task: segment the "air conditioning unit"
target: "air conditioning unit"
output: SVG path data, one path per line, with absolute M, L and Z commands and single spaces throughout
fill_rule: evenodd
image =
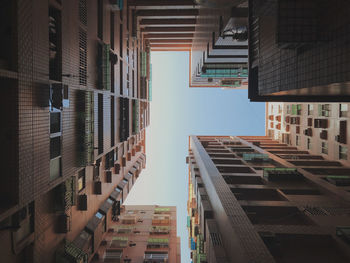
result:
M 101 181 L 95 181 L 94 184 L 94 194 L 97 195 L 101 195 L 102 193 L 102 185 Z
M 120 164 L 119 163 L 115 163 L 114 166 L 114 172 L 115 174 L 119 174 L 120 170 Z
M 340 135 L 336 135 L 335 137 L 335 141 L 339 142 L 340 140 Z
M 108 183 L 112 183 L 112 171 L 108 170 L 105 171 L 106 182 Z
M 126 166 L 126 158 L 124 157 L 123 156 L 121 166 L 124 167 Z
M 85 194 L 81 195 L 79 195 L 78 198 L 78 210 L 85 211 L 87 211 L 87 195 Z

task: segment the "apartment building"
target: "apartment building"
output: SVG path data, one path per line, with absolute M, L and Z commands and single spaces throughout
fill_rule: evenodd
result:
M 348 41 L 350 37 L 350 32 L 348 11 L 350 7 L 349 1 L 339 0 L 332 1 L 322 0 L 277 0 L 261 1 L 249 0 L 249 92 L 250 101 L 307 102 L 346 102 L 350 99 L 349 76 L 349 68 L 350 62 Z
M 190 67 L 190 87 L 218 87 L 235 89 L 248 87 L 248 45 L 247 38 L 248 14 L 247 1 L 209 1 L 207 4 L 202 1 L 186 0 L 181 1 L 163 0 L 153 0 L 149 1 L 139 0 L 129 0 L 128 5 L 133 10 L 134 20 L 134 28 L 138 28 L 140 33 L 152 52 L 163 51 L 187 51 L 191 54 L 189 63 Z
M 190 64 L 190 87 L 209 87 L 231 89 L 248 89 L 248 1 L 197 1 L 199 10 L 191 49 Z
M 336 160 L 330 160 L 301 149 L 280 142 L 268 136 L 189 136 L 189 155 L 187 159 L 189 166 L 189 189 L 188 212 L 189 245 L 192 251 L 192 262 L 333 262 L 348 262 L 350 258 L 349 224 L 350 220 L 350 181 L 348 176 L 350 167 Z
M 144 205 L 131 206 L 129 205 L 121 207 L 121 213 L 117 220 L 113 221 L 108 228 L 108 233 L 102 243 L 95 257 L 91 262 L 142 262 L 146 263 L 163 262 L 181 263 L 180 243 L 180 239 L 177 235 L 176 224 L 176 207 L 168 206 Z
M 0 245 L 1 258 L 3 262 L 53 262 L 59 258 L 71 262 L 88 262 L 96 251 L 113 216 L 118 215 L 120 207 L 145 165 L 145 128 L 149 125 L 150 49 L 138 36 L 132 34 L 132 12 L 125 1 L 89 0 L 47 0 L 15 1 L 7 0 L 1 2 L 0 95 L 3 122 L 0 128 L 2 177 L 0 189 Z M 69 245 L 82 236 L 87 240 L 88 251 L 78 245 Z
M 267 104 L 267 134 L 273 138 L 292 147 L 297 147 L 301 150 L 305 150 L 315 155 L 319 155 L 326 159 L 335 160 L 345 165 L 350 165 L 348 156 L 349 142 L 349 132 L 350 127 L 349 118 L 350 103 L 293 103 L 283 103 L 271 102 Z

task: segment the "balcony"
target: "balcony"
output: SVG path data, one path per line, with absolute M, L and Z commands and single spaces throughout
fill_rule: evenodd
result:
M 241 206 L 247 215 L 250 220 L 252 224 L 263 225 L 313 225 L 312 221 L 296 207 L 274 206 Z
M 234 194 L 237 200 L 258 201 L 285 201 L 285 198 L 281 195 L 280 195 L 278 191 L 274 189 L 258 189 L 250 188 L 252 189 L 246 188 L 231 188 L 232 193 Z
M 261 161 L 260 162 L 268 161 L 270 160 L 268 154 L 260 154 L 248 153 L 244 153 L 242 157 L 243 157 L 243 160 L 248 161 L 257 162 Z
M 113 237 L 112 238 L 112 239 L 110 243 L 110 248 L 126 248 L 128 245 L 128 237 L 119 236 L 115 236 Z
M 303 180 L 304 177 L 294 168 L 264 168 L 263 171 L 263 175 L 266 180 L 271 181 L 294 181 Z
M 118 263 L 122 263 L 123 250 L 121 249 L 115 249 L 107 248 L 103 256 L 104 262 Z
M 345 176 L 328 176 L 327 175 L 326 180 L 329 182 L 334 185 L 339 186 L 350 186 L 350 176 L 343 175 Z
M 167 238 L 149 238 L 147 242 L 147 249 L 162 248 L 168 248 L 169 246 L 169 239 Z
M 349 262 L 349 256 L 345 254 L 336 240 L 331 235 L 311 234 L 276 234 L 269 232 L 260 232 L 260 235 L 265 244 L 274 258 L 276 263 L 289 262 L 310 263 L 308 262 L 326 263 L 331 262 L 344 263 Z
M 98 88 L 101 89 L 106 90 L 110 90 L 111 86 L 110 79 L 111 81 L 111 72 L 110 51 L 110 44 L 100 43 L 98 45 L 98 53 L 97 51 L 98 57 L 97 61 L 98 77 Z
M 153 235 L 162 235 L 169 234 L 170 232 L 170 227 L 168 226 L 152 226 L 150 229 L 150 234 Z
M 170 223 L 170 216 L 168 215 L 154 215 L 152 219 L 152 225 L 169 225 Z
M 156 251 L 146 251 L 144 255 L 144 259 L 143 263 L 167 263 L 168 261 L 168 253 Z

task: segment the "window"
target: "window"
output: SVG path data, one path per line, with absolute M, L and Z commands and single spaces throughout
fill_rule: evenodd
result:
M 328 154 L 328 143 L 326 142 L 322 142 L 321 145 L 321 152 L 324 154 Z
M 111 246 L 109 247 L 114 248 L 123 248 L 127 247 L 128 243 L 128 237 L 118 236 L 116 236 L 112 238 Z
M 144 263 L 162 262 L 168 262 L 168 253 L 163 251 L 145 251 L 144 258 Z
M 97 34 L 99 39 L 103 40 L 103 0 L 98 0 L 97 3 L 97 20 L 98 18 L 97 24 L 98 30 Z
M 331 105 L 329 104 L 321 104 L 323 105 L 318 105 L 318 110 L 319 116 L 329 117 L 330 115 L 331 109 Z
M 115 39 L 114 38 L 114 31 L 115 31 L 114 27 L 115 21 L 114 17 L 114 13 L 112 10 L 110 13 L 110 42 L 111 48 L 113 51 L 115 47 L 114 44 Z
M 168 246 L 169 240 L 166 238 L 149 238 L 147 244 L 147 248 L 168 248 Z
M 111 123 L 110 122 L 111 134 L 111 147 L 113 147 L 115 143 L 115 101 L 114 96 L 111 96 L 110 102 L 112 103 L 110 104 L 111 110 L 111 115 L 110 119 Z M 113 164 L 110 165 L 113 166 Z
M 290 123 L 293 124 L 300 124 L 300 117 L 291 117 L 290 119 Z
M 348 105 L 346 104 L 340 104 L 339 107 L 339 117 L 347 117 L 348 107 Z
M 98 94 L 98 154 L 101 154 L 103 151 L 103 130 L 104 132 L 103 123 L 103 117 L 104 119 L 103 110 L 103 94 Z
M 117 233 L 122 233 L 127 234 L 131 233 L 134 228 L 133 226 L 121 226 L 117 227 Z
M 15 61 L 18 59 L 15 59 L 14 55 L 17 54 L 17 40 L 16 42 L 17 37 L 15 37 L 16 33 L 16 23 L 13 22 L 17 20 L 16 15 L 16 1 L 6 0 L 8 1 L 1 1 L 0 18 L 0 25 L 1 23 L 0 32 L 0 36 L 1 40 L 0 47 L 1 45 L 0 52 L 0 68 L 11 70 L 16 70 L 16 65 Z
M 312 115 L 313 113 L 313 104 L 308 104 L 308 115 Z
M 56 133 L 61 132 L 61 112 L 50 112 L 50 134 L 52 134 Z
M 62 51 L 61 44 L 61 11 L 57 9 L 50 7 L 49 10 L 49 66 L 49 78 L 52 80 L 61 81 L 62 77 L 61 66 L 61 55 Z
M 339 159 L 343 160 L 347 160 L 347 151 L 348 151 L 347 147 L 339 145 Z
M 80 171 L 79 170 L 78 177 L 78 192 L 80 192 L 85 188 L 86 182 L 85 172 L 85 168 L 83 169 Z
M 170 227 L 168 226 L 152 226 L 150 229 L 150 234 L 160 235 L 165 234 L 169 234 L 170 230 Z
M 286 108 L 287 114 L 290 114 L 291 112 L 291 106 L 289 105 L 288 104 Z
M 311 139 L 309 138 L 307 138 L 307 148 L 308 150 L 312 149 Z
M 120 24 L 119 39 L 120 43 L 119 41 L 120 47 L 119 47 L 120 49 L 120 57 L 123 57 L 123 39 L 124 41 L 123 36 L 123 24 Z
M 79 29 L 79 85 L 87 85 L 87 35 L 86 31 L 80 28 Z
M 61 154 L 61 137 L 59 136 L 50 139 L 50 159 L 53 159 L 60 156 Z
M 300 144 L 300 138 L 297 134 L 296 136 L 296 145 L 299 146 Z
M 302 105 L 300 104 L 294 104 L 293 106 L 292 104 L 291 110 L 291 114 L 294 115 L 301 115 L 301 113 Z
M 152 219 L 152 224 L 155 225 L 161 225 L 166 224 L 164 225 L 169 225 L 170 221 L 170 216 L 168 215 L 154 215 Z

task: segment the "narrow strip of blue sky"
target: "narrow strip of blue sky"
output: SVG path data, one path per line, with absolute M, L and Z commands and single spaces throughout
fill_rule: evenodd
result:
M 147 159 L 146 168 L 141 174 L 127 199 L 125 204 L 146 204 L 173 205 L 177 206 L 177 214 L 178 234 L 181 238 L 182 263 L 190 262 L 188 243 L 188 235 L 186 227 L 188 188 L 188 169 L 184 159 L 188 153 L 188 136 L 192 134 L 197 135 L 265 135 L 265 103 L 249 103 L 246 90 L 226 90 L 215 88 L 188 88 L 189 54 L 186 52 L 152 52 L 153 87 L 151 107 L 151 123 L 146 132 L 146 153 Z

